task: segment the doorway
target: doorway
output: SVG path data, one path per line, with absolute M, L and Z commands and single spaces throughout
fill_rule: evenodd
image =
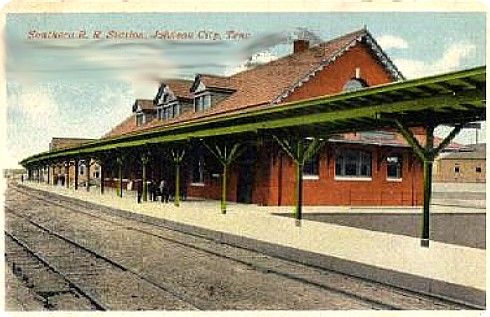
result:
M 254 176 L 254 170 L 256 159 L 256 148 L 249 145 L 238 161 L 237 193 L 237 202 L 242 203 L 252 203 L 252 196 Z

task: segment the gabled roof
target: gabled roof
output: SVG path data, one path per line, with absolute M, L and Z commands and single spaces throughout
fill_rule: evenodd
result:
M 198 74 L 195 79 L 190 91 L 193 92 L 198 88 L 199 83 L 203 83 L 207 88 L 217 88 L 231 90 L 235 90 L 232 83 L 231 77 L 215 75 L 211 74 Z
M 152 100 L 142 99 L 137 99 L 134 104 L 133 107 L 133 112 L 135 112 L 139 110 L 139 109 L 144 112 L 152 111 L 156 111 L 155 105 L 154 105 Z
M 81 138 L 73 138 L 57 137 L 53 137 L 49 145 L 49 151 L 53 150 L 65 148 L 74 147 L 87 142 L 95 141 L 97 139 Z
M 190 93 L 190 88 L 193 82 L 193 81 L 189 80 L 177 79 L 169 79 L 163 81 L 163 84 L 166 84 L 174 94 L 175 96 L 187 98 L 191 98 Z
M 135 114 L 132 114 L 123 121 L 116 126 L 112 128 L 109 132 L 102 136 L 102 139 L 115 136 L 127 134 L 131 132 L 132 131 L 136 131 L 138 127 L 139 128 L 136 124 L 136 121 Z
M 238 73 L 228 77 L 205 74 L 198 75 L 193 82 L 182 80 L 174 80 L 164 81 L 177 96 L 191 98 L 190 93 L 197 88 L 198 83 L 202 81 L 205 86 L 232 89 L 237 90 L 228 97 L 205 111 L 196 113 L 192 112 L 185 113 L 175 119 L 163 121 L 155 120 L 137 128 L 138 131 L 171 124 L 192 120 L 196 118 L 247 110 L 252 108 L 279 103 L 298 87 L 313 77 L 326 66 L 333 62 L 358 43 L 363 43 L 369 46 L 377 58 L 394 80 L 405 79 L 401 73 L 381 49 L 369 32 L 364 28 L 311 47 L 303 51 L 285 56 L 270 62 Z M 125 131 L 130 132 L 129 126 Z

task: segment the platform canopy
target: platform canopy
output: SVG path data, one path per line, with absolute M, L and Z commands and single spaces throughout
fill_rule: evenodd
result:
M 485 120 L 486 76 L 486 66 L 423 78 L 376 86 L 352 92 L 348 92 L 277 105 L 265 105 L 237 113 L 220 114 L 169 125 L 142 132 L 85 143 L 76 147 L 40 153 L 24 159 L 20 163 L 25 166 L 62 159 L 66 159 L 89 155 L 95 155 L 107 151 L 134 148 L 146 145 L 215 137 L 242 138 L 260 134 L 305 136 L 303 137 L 321 137 L 337 133 L 372 130 L 393 127 L 393 119 L 403 122 L 407 127 L 426 126 L 429 121 L 433 125 L 445 124 L 450 125 Z

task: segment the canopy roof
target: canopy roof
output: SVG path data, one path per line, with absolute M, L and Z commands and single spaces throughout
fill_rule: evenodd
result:
M 485 119 L 485 103 L 486 67 L 482 66 L 466 70 L 428 77 L 376 86 L 352 92 L 347 92 L 272 106 L 268 105 L 231 115 L 219 115 L 201 118 L 140 133 L 100 140 L 83 144 L 75 148 L 40 153 L 27 158 L 20 162 L 23 166 L 54 159 L 67 159 L 87 155 L 95 155 L 109 150 L 127 149 L 147 145 L 189 140 L 193 138 L 224 137 L 241 137 L 252 134 L 282 134 L 302 136 L 328 136 L 334 133 L 371 130 L 391 126 L 391 118 L 401 120 L 408 126 L 424 126 L 430 121 L 435 124 L 455 124 Z

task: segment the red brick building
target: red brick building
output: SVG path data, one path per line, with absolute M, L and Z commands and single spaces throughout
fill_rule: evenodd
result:
M 225 116 L 260 108 L 273 107 L 278 104 L 384 84 L 405 79 L 367 30 L 363 29 L 311 47 L 306 39 L 295 41 L 292 54 L 227 77 L 204 74 L 197 75 L 193 81 L 173 79 L 162 82 L 154 101 L 137 100 L 133 107 L 133 114 L 102 138 L 110 138 L 164 126 L 181 125 L 199 118 Z M 422 165 L 401 136 L 392 131 L 352 131 L 352 133 L 325 137 L 328 141 L 319 154 L 304 166 L 304 204 L 309 205 L 420 205 L 422 201 Z M 273 140 L 263 140 L 248 148 L 232 167 L 227 186 L 227 200 L 264 205 L 292 205 L 294 198 L 294 168 L 291 160 Z M 185 188 L 188 196 L 220 199 L 220 170 L 215 158 L 197 143 L 186 155 L 182 169 Z M 153 157 L 149 166 L 149 178 L 158 181 L 162 178 L 173 180 L 171 165 L 160 157 Z M 125 167 L 123 178 L 127 181 L 141 177 L 134 163 Z M 115 171 L 109 168 L 104 172 L 107 186 L 111 186 L 116 178 Z M 415 134 L 421 136 L 423 131 L 414 129 Z

